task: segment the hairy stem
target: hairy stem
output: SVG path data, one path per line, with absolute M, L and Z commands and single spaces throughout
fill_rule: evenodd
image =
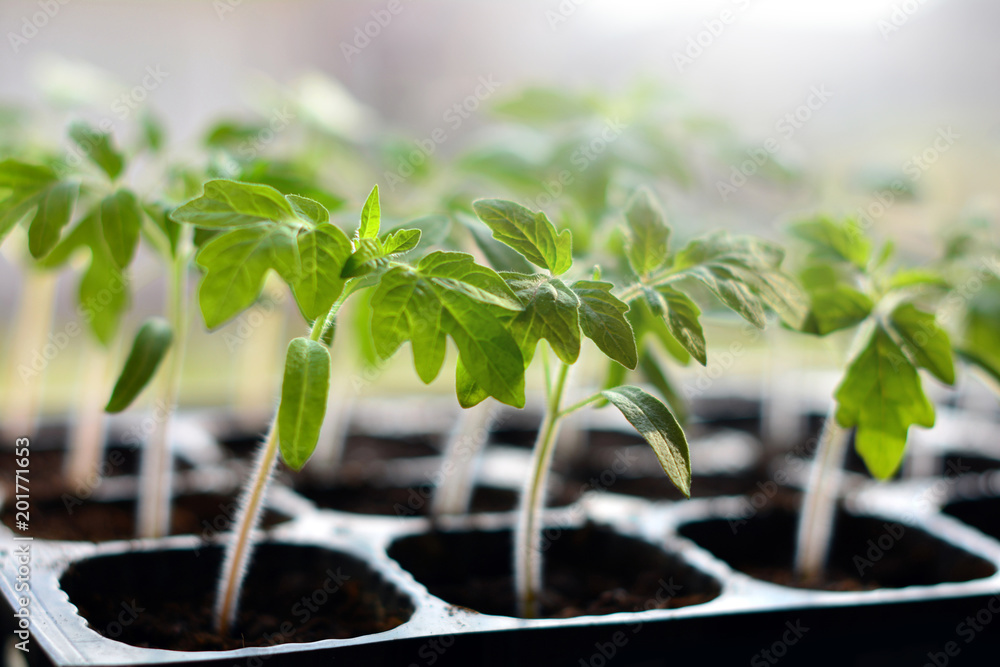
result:
M 228 636 L 230 628 L 234 624 L 243 583 L 253 549 L 253 533 L 259 523 L 267 490 L 277 459 L 279 442 L 277 416 L 271 424 L 264 446 L 258 452 L 250 479 L 242 494 L 235 520 L 236 530 L 227 544 L 221 575 L 218 583 L 214 611 L 215 628 L 221 636 Z
M 847 432 L 836 421 L 834 404 L 825 419 L 811 471 L 799 518 L 795 560 L 795 576 L 801 582 L 814 582 L 820 580 L 824 571 L 831 540 L 842 466 L 848 441 Z
M 537 618 L 539 611 L 539 596 L 542 590 L 542 574 L 541 523 L 549 470 L 562 417 L 560 406 L 569 368 L 567 364 L 560 362 L 554 385 L 548 393 L 545 416 L 533 449 L 530 474 L 522 491 L 515 534 L 514 560 L 515 590 L 521 616 L 525 618 Z
M 235 529 L 227 542 L 221 575 L 217 586 L 214 613 L 215 630 L 222 636 L 228 636 L 237 615 L 239 599 L 254 547 L 254 531 L 259 523 L 269 483 L 278 458 L 280 440 L 277 412 L 272 421 L 265 444 L 259 451 L 248 482 L 243 491 L 235 519 Z M 326 327 L 332 324 L 348 292 L 347 288 L 325 317 L 318 318 L 313 324 L 310 333 L 311 340 L 319 342 Z
M 476 464 L 488 438 L 490 427 L 494 414 L 494 403 L 489 399 L 478 405 L 463 411 L 453 430 L 449 435 L 445 448 L 441 469 L 441 478 L 435 490 L 431 508 L 431 515 L 433 519 L 446 515 L 460 515 L 468 512 L 474 488 Z
M 178 250 L 171 263 L 168 290 L 168 315 L 174 338 L 165 363 L 165 371 L 160 379 L 159 392 L 153 411 L 153 431 L 145 446 L 140 468 L 140 489 L 137 528 L 139 537 L 160 537 L 169 533 L 173 477 L 173 459 L 170 438 L 171 424 L 177 403 L 188 329 L 187 261 L 191 230 L 185 226 L 178 242 Z

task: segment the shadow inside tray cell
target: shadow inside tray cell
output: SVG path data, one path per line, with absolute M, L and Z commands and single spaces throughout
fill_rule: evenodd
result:
M 32 502 L 31 532 L 34 537 L 57 540 L 102 542 L 111 540 L 130 539 L 136 536 L 136 504 L 134 500 L 103 501 L 76 498 L 67 494 L 61 499 Z M 177 495 L 172 501 L 171 518 L 171 535 L 192 534 L 209 539 L 230 529 L 238 508 L 236 498 L 230 495 L 211 493 Z M 288 520 L 289 516 L 267 509 L 262 520 L 262 527 L 268 528 Z M 0 511 L 0 521 L 12 531 L 15 526 L 16 514 L 14 506 L 6 504 Z
M 414 610 L 413 601 L 360 559 L 322 547 L 266 543 L 258 546 L 244 587 L 236 626 L 230 636 L 222 639 L 212 629 L 211 612 L 222 553 L 220 548 L 170 549 L 99 556 L 73 563 L 61 578 L 60 585 L 92 629 L 109 638 L 135 646 L 185 651 L 234 649 L 244 647 L 350 638 L 387 631 L 408 621 Z
M 721 586 L 718 581 L 650 543 L 622 535 L 607 527 L 588 525 L 582 528 L 564 529 L 549 528 L 544 532 L 545 588 L 541 598 L 542 616 L 552 618 L 562 618 L 681 607 L 707 602 L 720 594 Z M 510 616 L 516 614 L 511 561 L 512 539 L 510 530 L 486 531 L 435 531 L 402 538 L 390 545 L 389 554 L 435 595 L 448 602 L 484 613 Z
M 992 576 L 997 570 L 990 562 L 942 540 L 919 528 L 885 519 L 855 516 L 839 511 L 834 528 L 834 538 L 825 578 L 819 582 L 800 582 L 792 575 L 793 555 L 798 515 L 789 508 L 773 508 L 748 517 L 721 518 L 689 523 L 681 527 L 680 532 L 737 570 L 754 577 L 782 585 L 829 590 L 866 590 L 970 581 Z

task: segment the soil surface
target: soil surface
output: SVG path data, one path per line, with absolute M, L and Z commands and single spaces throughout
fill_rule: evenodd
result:
M 435 489 L 431 486 L 421 485 L 409 487 L 387 486 L 377 486 L 370 484 L 354 484 L 342 482 L 322 483 L 305 475 L 300 479 L 292 479 L 296 491 L 314 502 L 322 508 L 368 515 L 409 516 L 428 516 Z M 471 512 L 504 512 L 516 509 L 518 496 L 517 491 L 488 487 L 478 487 L 474 491 L 471 503 Z
M 793 573 L 792 560 L 798 515 L 792 498 L 780 495 L 772 500 L 773 504 L 757 512 L 750 504 L 742 517 L 694 522 L 681 527 L 680 533 L 705 548 L 737 570 L 754 577 L 782 585 L 809 589 L 851 591 L 933 585 L 942 583 L 967 581 L 991 576 L 996 569 L 987 561 L 911 526 L 877 518 L 853 516 L 840 510 L 834 528 L 834 538 L 824 579 L 819 581 L 798 581 Z
M 590 525 L 580 529 L 551 529 L 546 532 L 545 588 L 541 599 L 542 617 L 564 618 L 687 606 L 706 602 L 718 596 L 720 588 L 717 582 L 648 543 L 618 534 L 607 528 Z M 516 614 L 510 561 L 511 535 L 509 531 L 439 532 L 404 538 L 390 546 L 389 554 L 435 595 L 450 603 L 485 613 L 511 616 Z
M 136 506 L 133 501 L 106 502 L 77 499 L 68 495 L 61 499 L 36 502 L 32 500 L 29 520 L 30 530 L 27 534 L 37 538 L 95 542 L 134 538 L 136 533 L 135 520 Z M 235 497 L 218 494 L 190 494 L 176 497 L 172 503 L 171 534 L 196 534 L 207 540 L 229 529 L 237 509 Z M 14 506 L 7 505 L 0 513 L 0 521 L 13 531 L 17 517 Z M 289 518 L 268 510 L 263 517 L 263 527 L 270 527 Z
M 220 650 L 337 638 L 341 639 L 387 631 L 407 621 L 413 612 L 412 602 L 385 583 L 363 563 L 346 555 L 316 547 L 264 544 L 258 548 L 245 585 L 237 624 L 230 637 L 221 637 L 212 630 L 211 610 L 221 554 L 218 548 L 140 552 L 91 559 L 73 564 L 62 578 L 61 585 L 90 627 L 107 637 L 136 646 L 186 651 Z

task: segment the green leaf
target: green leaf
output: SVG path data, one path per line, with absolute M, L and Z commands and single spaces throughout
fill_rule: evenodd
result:
M 304 317 L 311 321 L 323 316 L 327 313 L 343 291 L 345 279 L 340 276 L 345 263 L 351 252 L 350 242 L 342 230 L 331 224 L 320 224 L 315 228 L 300 234 L 297 238 L 298 251 L 301 263 L 301 272 L 299 280 L 294 283 L 293 290 L 296 301 Z
M 224 323 L 254 303 L 261 293 L 267 271 L 274 268 L 288 284 L 296 284 L 300 274 L 300 260 L 294 231 L 284 226 L 272 225 L 239 228 L 217 236 L 203 246 L 196 257 L 196 262 L 206 270 L 199 289 L 199 304 L 207 326 L 212 329 Z
M 0 201 L 0 241 L 2 241 L 13 228 L 19 222 L 37 205 L 39 197 L 38 193 L 31 191 L 17 191 Z
M 668 310 L 664 299 L 661 294 L 649 287 L 644 287 L 641 291 L 641 296 L 631 302 L 627 317 L 634 331 L 639 349 L 646 335 L 652 334 L 676 361 L 683 365 L 687 365 L 691 359 L 691 355 L 678 341 L 670 331 L 667 325 L 666 320 Z
M 667 306 L 665 319 L 669 332 L 678 343 L 693 357 L 704 366 L 707 362 L 706 342 L 699 318 L 701 311 L 693 301 L 681 292 L 665 286 L 657 287 L 657 292 L 662 296 Z
M 110 134 L 96 131 L 82 123 L 74 123 L 69 130 L 69 135 L 88 158 L 104 171 L 111 180 L 115 180 L 122 172 L 124 165 L 124 160 L 121 154 L 112 146 Z
M 628 369 L 635 369 L 637 361 L 636 337 L 626 316 L 630 306 L 611 294 L 612 283 L 599 281 L 580 280 L 573 283 L 572 289 L 580 300 L 580 322 L 584 335 L 591 339 L 604 354 Z
M 58 177 L 52 169 L 42 166 L 38 166 L 12 159 L 6 159 L 0 162 L 0 190 L 7 190 L 36 193 L 57 181 Z
M 519 407 L 524 405 L 524 366 L 521 350 L 503 323 L 521 309 L 520 302 L 500 276 L 491 270 L 475 263 L 469 254 L 449 252 L 434 252 L 424 258 L 416 268 L 396 265 L 383 276 L 372 298 L 372 333 L 376 351 L 381 359 L 389 358 L 404 341 L 411 341 L 415 366 L 422 380 L 427 383 L 435 378 L 443 362 L 445 349 L 445 336 L 451 336 L 459 350 L 459 357 L 473 382 L 502 402 Z
M 365 275 L 386 264 L 386 254 L 380 240 L 372 238 L 362 238 L 357 241 L 357 248 L 348 258 L 343 267 L 341 276 L 346 279 Z
M 838 285 L 839 286 L 818 288 L 810 292 L 811 309 L 801 328 L 806 333 L 822 335 L 857 325 L 868 317 L 874 307 L 872 300 L 866 295 L 848 286 Z
M 946 332 L 936 325 L 935 315 L 918 310 L 913 304 L 905 303 L 895 308 L 889 318 L 890 324 L 902 340 L 904 349 L 908 352 L 918 367 L 924 368 L 941 381 L 949 385 L 954 384 L 955 374 L 951 343 Z
M 219 179 L 206 182 L 203 195 L 186 203 L 172 213 L 173 220 L 206 228 L 247 226 L 263 222 L 294 223 L 304 220 L 312 222 L 309 218 L 300 218 L 290 202 L 277 190 L 270 186 Z
M 539 339 L 545 338 L 559 358 L 566 364 L 574 364 L 579 355 L 581 340 L 580 301 L 575 293 L 558 278 L 549 278 L 540 274 L 501 273 L 520 301 L 523 308 L 507 326 L 517 342 L 523 356 L 526 368 L 531 362 Z
M 113 342 L 123 314 L 127 308 L 129 299 L 127 279 L 103 247 L 95 243 L 96 247 L 92 247 L 92 257 L 89 267 L 82 277 L 79 288 L 79 307 L 82 318 L 88 324 L 98 340 L 106 347 Z
M 811 244 L 812 248 L 812 257 L 819 259 L 830 259 L 848 262 L 863 270 L 871 257 L 872 249 L 871 241 L 866 237 L 858 224 L 852 220 L 837 222 L 828 218 L 821 217 L 794 224 L 790 230 L 793 235 Z
M 360 224 L 358 230 L 358 238 L 363 239 L 369 238 L 372 239 L 377 238 L 380 227 L 381 215 L 378 185 L 376 184 L 370 193 L 362 210 Z
M 774 244 L 749 236 L 734 236 L 721 232 L 691 242 L 678 254 L 674 267 L 679 273 L 665 282 L 692 275 L 707 285 L 724 302 L 756 325 L 761 327 L 763 310 L 752 302 L 758 299 L 772 309 L 793 328 L 799 328 L 808 314 L 808 300 L 798 285 L 779 269 L 785 255 L 783 250 Z M 757 298 L 746 302 L 742 296 L 747 289 Z
M 310 222 L 314 225 L 320 225 L 330 222 L 330 217 L 329 212 L 323 205 L 316 201 L 308 198 L 292 194 L 284 196 L 299 218 Z
M 726 267 L 718 265 L 699 265 L 686 270 L 683 275 L 693 277 L 701 282 L 727 306 L 758 328 L 763 328 L 766 322 L 764 308 L 761 301 L 747 284 Z
M 903 457 L 908 428 L 913 424 L 932 428 L 935 420 L 933 407 L 924 394 L 916 369 L 882 327 L 876 327 L 866 347 L 851 363 L 844 378 L 834 394 L 838 404 L 836 418 L 842 427 L 856 427 L 856 448 L 874 477 L 885 480 L 896 471 Z
M 100 207 L 100 220 L 104 239 L 116 264 L 121 268 L 128 266 L 133 258 L 138 245 L 142 222 L 143 213 L 134 195 L 129 190 L 119 190 L 102 200 Z
M 400 229 L 385 235 L 381 240 L 382 244 L 382 250 L 385 255 L 397 255 L 405 253 L 413 249 L 419 244 L 421 237 L 421 231 L 416 229 Z
M 159 153 L 164 143 L 165 130 L 162 122 L 151 113 L 143 113 L 140 118 L 143 143 L 154 153 Z
M 34 258 L 39 259 L 47 255 L 58 243 L 63 229 L 71 220 L 78 189 L 77 184 L 70 182 L 61 182 L 49 187 L 39 198 L 38 207 L 30 226 L 28 234 L 29 244 L 29 251 Z
M 476 383 L 470 373 L 465 367 L 460 358 L 456 366 L 456 392 L 460 407 L 467 409 L 473 407 L 489 397 L 489 393 Z
M 38 267 L 45 269 L 59 268 L 67 262 L 76 251 L 84 247 L 97 249 L 101 256 L 107 256 L 108 252 L 103 241 L 99 217 L 101 204 L 97 203 L 56 245 L 51 251 L 37 262 Z
M 287 350 L 278 416 L 278 429 L 281 454 L 286 464 L 294 470 L 300 470 L 315 450 L 325 415 L 330 378 L 331 359 L 328 349 L 320 343 L 307 338 L 296 338 L 291 341 Z
M 690 452 L 683 430 L 673 415 L 664 404 L 638 387 L 626 385 L 600 392 L 604 397 L 622 412 L 625 417 L 653 449 L 664 471 L 670 480 L 685 496 L 690 497 L 691 473 Z
M 108 413 L 117 413 L 126 409 L 144 389 L 154 375 L 158 367 L 167 354 L 173 339 L 173 332 L 168 322 L 162 318 L 154 317 L 145 321 L 138 331 L 124 366 L 105 409 Z
M 458 219 L 470 232 L 474 241 L 491 266 L 496 270 L 523 273 L 530 273 L 534 270 L 532 265 L 522 255 L 506 245 L 498 242 L 491 236 L 490 232 L 486 229 L 476 220 L 470 217 L 459 215 Z
M 512 248 L 534 264 L 551 271 L 553 275 L 560 275 L 569 269 L 572 264 L 572 236 L 568 229 L 559 234 L 543 212 L 532 213 L 529 209 L 510 201 L 494 199 L 485 199 L 474 202 L 473 207 L 480 219 L 490 227 L 494 238 Z
M 433 214 L 398 223 L 387 231 L 394 232 L 400 230 L 417 230 L 421 232 L 419 241 L 426 247 L 439 245 L 445 243 L 448 237 L 451 225 L 450 219 L 446 215 Z
M 920 286 L 936 287 L 944 289 L 951 287 L 948 281 L 940 274 L 934 271 L 923 269 L 905 269 L 894 272 L 889 281 L 889 289 L 899 289 Z
M 640 190 L 631 199 L 626 209 L 625 216 L 627 227 L 627 243 L 626 250 L 629 263 L 635 273 L 640 276 L 647 275 L 665 264 L 668 258 L 670 229 L 665 223 L 663 214 L 647 190 Z

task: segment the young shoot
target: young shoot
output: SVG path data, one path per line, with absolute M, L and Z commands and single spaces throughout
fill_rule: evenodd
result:
M 216 328 L 248 308 L 260 294 L 267 272 L 274 270 L 290 286 L 302 314 L 312 325 L 308 336 L 293 339 L 288 347 L 278 410 L 242 494 L 233 532 L 229 535 L 215 602 L 215 629 L 222 635 L 230 634 L 236 624 L 241 589 L 254 547 L 255 532 L 278 454 L 291 469 L 300 470 L 315 450 L 327 404 L 331 367 L 329 348 L 340 310 L 349 295 L 373 287 L 371 332 L 374 349 L 383 357 L 391 356 L 405 340 L 412 342 L 418 374 L 426 383 L 435 379 L 443 363 L 447 336 L 452 338 L 459 350 L 460 363 L 498 399 L 523 406 L 523 364 L 518 347 L 502 323 L 521 309 L 516 298 L 496 272 L 475 263 L 470 254 L 436 251 L 425 255 L 411 265 L 400 258 L 417 247 L 422 232 L 415 229 L 397 229 L 380 234 L 381 212 L 377 186 L 363 207 L 357 232 L 352 240 L 330 221 L 328 211 L 316 201 L 293 195 L 284 196 L 269 186 L 216 179 L 205 184 L 204 194 L 173 212 L 176 221 L 220 232 L 202 247 L 195 260 L 206 270 L 199 289 L 199 304 L 208 328 Z
M 543 349 L 546 381 L 544 416 L 533 451 L 530 471 L 521 496 L 513 557 L 518 613 L 527 618 L 539 616 L 542 591 L 542 516 L 548 474 L 561 423 L 570 413 L 603 400 L 615 406 L 653 449 L 667 477 L 686 496 L 690 496 L 691 464 L 687 441 L 677 418 L 662 402 L 637 386 L 612 386 L 565 406 L 570 367 L 579 359 L 582 335 L 590 339 L 604 355 L 626 369 L 636 369 L 640 358 L 635 333 L 626 315 L 630 300 L 642 300 L 658 316 L 664 318 L 672 336 L 702 364 L 706 359 L 705 344 L 698 318 L 700 311 L 680 284 L 689 277 L 701 281 L 727 305 L 760 326 L 764 324 L 764 303 L 788 312 L 799 309 L 797 289 L 778 269 L 783 255 L 776 248 L 762 242 L 719 235 L 692 243 L 674 255 L 668 251 L 669 228 L 648 195 L 641 192 L 631 203 L 626 214 L 628 242 L 624 257 L 634 273 L 625 285 L 585 278 L 565 282 L 562 277 L 573 272 L 572 238 L 569 230 L 558 231 L 542 212 L 535 212 L 507 200 L 479 200 L 473 205 L 478 216 L 492 231 L 494 239 L 514 249 L 539 270 L 533 273 L 501 273 L 523 308 L 506 326 L 519 344 L 526 366 L 532 361 L 538 342 L 544 338 L 558 359 L 553 370 Z M 486 392 L 459 367 L 459 401 L 466 407 L 482 401 Z
M 845 329 L 855 331 L 847 366 L 822 429 L 799 520 L 795 562 L 795 576 L 804 583 L 821 581 L 832 535 L 840 473 L 851 427 L 855 429 L 855 447 L 873 476 L 880 480 L 893 476 L 902 461 L 910 425 L 933 427 L 935 411 L 924 392 L 918 369 L 924 369 L 942 383 L 952 386 L 955 376 L 952 350 L 947 333 L 937 323 L 931 306 L 945 294 L 949 285 L 939 273 L 929 270 L 889 269 L 893 249 L 890 243 L 874 254 L 872 243 L 853 220 L 837 221 L 823 217 L 795 224 L 790 232 L 810 246 L 809 262 L 800 276 L 810 298 L 810 311 L 801 331 L 822 336 Z

